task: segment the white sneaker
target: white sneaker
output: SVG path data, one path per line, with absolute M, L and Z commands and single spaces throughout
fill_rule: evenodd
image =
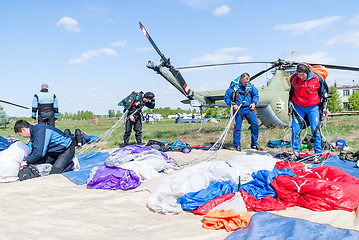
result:
M 79 171 L 80 169 L 80 165 L 77 157 L 76 156 L 71 160 L 75 163 L 74 164 L 72 168 L 73 171 Z

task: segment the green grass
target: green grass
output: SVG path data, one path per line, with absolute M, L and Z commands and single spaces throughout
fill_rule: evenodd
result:
M 143 143 L 147 143 L 150 140 L 156 140 L 166 142 L 171 142 L 178 139 L 188 143 L 192 146 L 201 145 L 205 143 L 218 141 L 217 140 L 228 123 L 228 119 L 224 119 L 218 123 L 204 123 L 201 131 L 197 132 L 201 125 L 199 122 L 193 123 L 187 123 L 181 122 L 177 124 L 172 120 L 157 121 L 157 125 L 143 123 Z M 330 141 L 335 142 L 339 139 L 345 140 L 350 147 L 352 151 L 359 149 L 359 116 L 337 116 L 339 117 L 330 118 L 323 133 Z M 80 128 L 89 135 L 98 136 L 113 126 L 117 121 L 117 119 L 100 119 L 98 125 L 94 125 L 90 120 L 66 120 L 58 121 L 56 127 L 62 130 L 69 129 L 73 132 L 76 128 Z M 261 126 L 259 134 L 259 143 L 264 149 L 269 150 L 266 146 L 267 141 L 281 139 L 290 141 L 291 137 L 291 129 L 276 128 L 272 130 Z M 122 147 L 124 128 L 122 124 L 111 136 L 103 149 Z M 242 149 L 250 148 L 250 132 L 248 123 L 244 120 L 242 128 Z M 14 123 L 11 123 L 6 129 L 0 126 L 0 136 L 15 135 L 13 129 Z M 232 125 L 225 142 L 225 148 L 232 148 L 233 127 Z M 131 133 L 130 144 L 135 144 L 134 132 Z M 29 140 L 19 137 L 24 143 Z M 284 149 L 278 149 L 278 151 L 284 151 Z M 31 123 L 31 119 L 26 119 Z

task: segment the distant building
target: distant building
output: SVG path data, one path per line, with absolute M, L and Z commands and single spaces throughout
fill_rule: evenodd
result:
M 347 85 L 343 85 L 345 86 L 337 87 L 341 100 L 342 104 L 342 106 L 344 109 L 348 109 L 349 107 L 349 97 L 355 93 L 353 92 L 359 91 L 359 85 L 353 86 Z

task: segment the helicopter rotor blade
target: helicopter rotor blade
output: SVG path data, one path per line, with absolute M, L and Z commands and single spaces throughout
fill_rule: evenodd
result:
M 231 65 L 246 64 L 250 64 L 267 63 L 273 63 L 271 62 L 231 62 L 227 63 L 220 63 L 214 64 L 198 65 L 184 67 L 180 67 L 176 69 L 187 69 L 200 68 L 209 67 L 222 66 Z
M 266 69 L 259 72 L 251 77 L 250 76 L 250 81 L 251 81 L 263 74 L 272 69 L 276 67 L 276 65 L 274 65 Z
M 321 64 L 311 63 L 307 63 L 310 65 L 321 65 L 330 69 L 346 70 L 353 71 L 359 71 L 359 67 L 343 66 L 337 65 Z
M 0 100 L 0 102 L 1 102 L 11 105 L 26 109 L 30 109 L 27 107 L 23 106 L 13 103 L 2 100 Z
M 153 46 L 156 51 L 160 56 L 163 62 L 167 63 L 169 61 L 159 49 L 145 28 L 142 24 L 143 23 L 139 22 L 139 25 L 142 31 L 150 42 L 152 46 Z
M 161 52 L 155 43 L 152 39 L 147 31 L 144 27 L 140 21 L 139 23 L 140 27 L 143 32 L 150 42 L 151 44 L 159 55 L 160 55 L 162 63 L 162 66 L 167 67 L 170 71 L 174 77 L 178 82 L 183 91 L 181 91 L 185 96 L 191 100 L 193 99 L 193 91 L 189 89 L 189 88 L 186 82 L 181 74 L 175 67 L 171 65 L 170 60 L 170 59 L 165 57 Z

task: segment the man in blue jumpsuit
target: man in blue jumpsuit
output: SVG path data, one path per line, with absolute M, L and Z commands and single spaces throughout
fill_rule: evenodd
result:
M 26 138 L 30 138 L 30 142 L 32 143 L 32 150 L 29 156 L 25 160 L 21 162 L 21 168 L 23 168 L 30 164 L 36 165 L 46 163 L 52 164 L 52 168 L 49 174 L 53 174 L 65 172 L 71 170 L 73 166 L 73 159 L 75 152 L 75 143 L 72 138 L 60 130 L 54 127 L 44 124 L 30 125 L 27 121 L 23 120 L 18 120 L 14 126 L 14 132 L 19 135 Z
M 317 159 L 322 153 L 322 142 L 320 130 L 320 121 L 322 116 L 321 112 L 323 112 L 324 104 L 327 98 L 327 93 L 322 78 L 311 70 L 309 65 L 305 63 L 299 63 L 297 66 L 297 72 L 291 76 L 290 83 L 291 81 L 291 87 L 289 95 L 289 113 L 293 112 L 292 123 L 292 145 L 294 154 L 293 155 L 294 160 L 299 157 L 300 149 L 300 132 L 306 122 L 305 118 L 307 114 L 312 134 L 314 137 L 314 152 Z
M 58 106 L 58 102 L 55 94 L 50 93 L 48 90 L 48 85 L 46 84 L 42 84 L 41 87 L 40 93 L 34 95 L 32 105 L 32 114 L 33 122 L 37 122 L 40 124 L 47 124 L 51 126 L 55 127 L 55 121 L 56 123 L 59 116 Z M 36 117 L 38 111 L 38 121 L 37 121 Z
M 235 124 L 233 138 L 233 144 L 237 151 L 241 151 L 241 129 L 243 118 L 246 118 L 251 125 L 251 148 L 262 151 L 263 150 L 258 144 L 259 124 L 256 115 L 254 111 L 256 105 L 259 99 L 258 91 L 254 85 L 250 84 L 250 77 L 248 73 L 243 73 L 242 75 L 231 82 L 230 87 L 226 91 L 224 98 L 224 100 L 229 107 L 233 106 L 234 113 L 240 106 L 240 108 L 235 116 Z

